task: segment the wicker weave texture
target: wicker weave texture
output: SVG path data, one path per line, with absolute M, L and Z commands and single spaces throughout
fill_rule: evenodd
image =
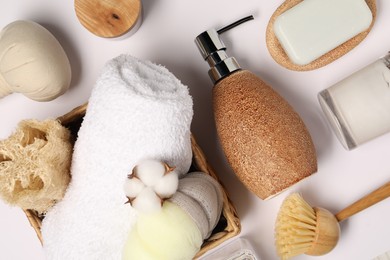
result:
M 209 238 L 205 240 L 200 250 L 195 257 L 196 259 L 208 251 L 216 247 L 225 241 L 239 234 L 241 229 L 240 221 L 234 207 L 229 198 L 225 188 L 223 186 L 223 206 L 222 215 L 216 229 Z M 220 183 L 219 179 L 214 171 L 207 161 L 205 155 L 197 143 L 195 138 L 192 134 L 191 139 L 193 155 L 193 165 L 195 169 L 209 175 L 214 178 Z M 59 117 L 58 119 L 61 123 L 63 125 L 70 129 L 75 138 L 81 122 L 85 114 L 87 106 L 87 103 L 86 103 Z M 41 243 L 43 243 L 41 232 L 41 226 L 44 216 L 40 216 L 37 212 L 30 210 L 24 210 L 25 213 L 31 225 L 34 229 Z

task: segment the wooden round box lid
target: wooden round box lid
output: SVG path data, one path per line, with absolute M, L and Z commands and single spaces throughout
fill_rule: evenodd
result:
M 141 0 L 75 0 L 75 12 L 81 24 L 92 33 L 98 36 L 110 38 L 120 36 L 130 31 L 137 23 L 141 18 L 141 11 L 142 7 Z

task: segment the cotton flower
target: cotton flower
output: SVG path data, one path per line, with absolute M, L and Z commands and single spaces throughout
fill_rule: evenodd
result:
M 160 210 L 164 200 L 171 197 L 176 191 L 178 187 L 178 173 L 176 172 L 174 167 L 171 167 L 167 164 L 157 160 L 148 159 L 141 161 L 133 168 L 132 172 L 125 181 L 124 190 L 129 202 L 132 206 L 134 208 L 143 213 L 151 213 Z
M 169 172 L 171 173 L 165 175 L 161 178 L 157 182 L 154 187 L 155 192 L 160 195 L 161 198 L 168 198 L 172 196 L 176 191 L 178 187 L 178 176 L 176 172 Z
M 156 160 L 145 160 L 140 162 L 137 166 L 135 166 L 133 170 L 133 174 L 137 176 L 146 186 L 152 186 L 166 173 L 166 169 L 165 165 L 161 162 Z
M 161 199 L 154 191 L 151 187 L 145 187 L 137 197 L 131 202 L 133 207 L 139 211 L 143 213 L 152 213 L 157 211 L 161 209 L 162 204 L 162 200 Z
M 125 182 L 124 187 L 125 193 L 127 197 L 134 198 L 138 196 L 145 187 L 145 185 L 140 179 L 136 178 L 127 178 Z

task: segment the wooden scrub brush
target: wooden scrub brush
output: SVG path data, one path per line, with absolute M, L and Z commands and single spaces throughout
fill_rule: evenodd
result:
M 312 208 L 298 193 L 294 193 L 288 196 L 283 202 L 277 217 L 275 228 L 275 238 L 278 255 L 284 260 L 302 254 L 312 255 L 316 256 L 325 254 L 331 251 L 336 245 L 338 241 L 340 233 L 340 228 L 338 223 L 359 212 L 389 197 L 390 195 L 390 182 L 387 183 L 341 211 L 335 215 L 325 209 L 317 207 Z

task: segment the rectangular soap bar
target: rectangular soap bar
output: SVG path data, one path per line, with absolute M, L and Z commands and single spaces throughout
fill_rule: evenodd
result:
M 278 16 L 274 24 L 274 32 L 276 36 L 286 53 L 293 63 L 300 65 L 306 65 L 330 51 L 365 30 L 368 29 L 373 19 L 371 11 L 364 0 L 305 0 Z

